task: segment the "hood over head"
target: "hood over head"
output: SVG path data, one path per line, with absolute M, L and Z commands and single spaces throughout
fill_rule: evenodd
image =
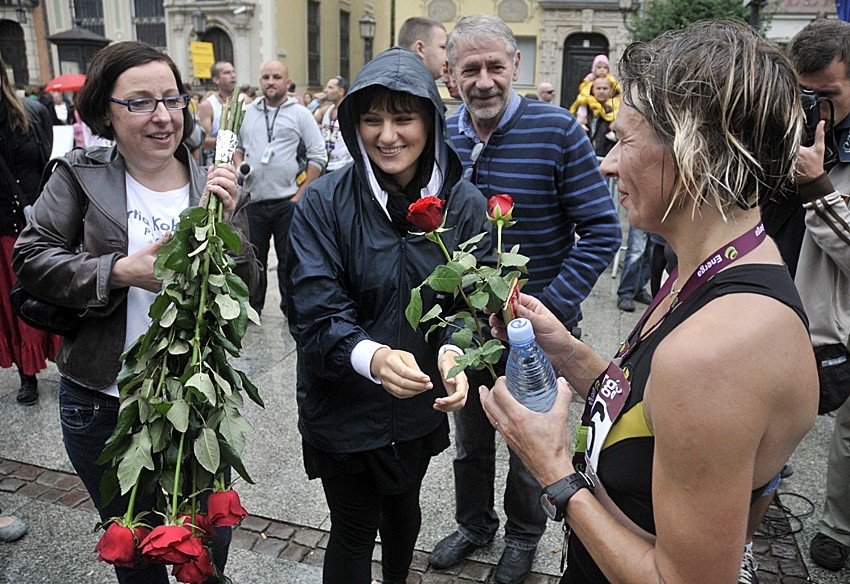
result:
M 351 152 L 361 176 L 375 188 L 374 177 L 359 138 L 359 116 L 362 112 L 355 111 L 357 94 L 370 87 L 381 86 L 393 91 L 405 93 L 425 99 L 433 105 L 435 112 L 435 153 L 436 167 L 441 170 L 438 191 L 442 190 L 442 184 L 449 173 L 449 166 L 459 168 L 460 163 L 455 152 L 446 143 L 446 129 L 443 104 L 433 77 L 419 57 L 413 52 L 398 45 L 379 54 L 360 71 L 339 107 L 338 119 L 343 137 Z

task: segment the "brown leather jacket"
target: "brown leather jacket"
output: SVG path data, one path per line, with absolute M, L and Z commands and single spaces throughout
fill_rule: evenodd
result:
M 73 336 L 65 337 L 56 358 L 60 373 L 75 382 L 94 390 L 106 388 L 114 382 L 120 370 L 126 332 L 127 288 L 109 289 L 113 264 L 128 253 L 125 173 L 124 160 L 116 147 L 73 151 L 68 154 L 88 201 L 85 217 L 71 177 L 64 167 L 57 169 L 45 186 L 32 212 L 29 225 L 21 232 L 13 251 L 13 268 L 21 283 L 28 291 L 50 302 L 80 309 L 84 316 L 80 328 Z M 247 220 L 244 210 L 250 196 L 242 194 L 232 222 L 243 240 L 243 251 L 234 256 L 237 272 L 253 292 L 259 281 L 259 268 L 247 236 Z M 206 183 L 206 172 L 197 165 L 182 144 L 174 156 L 190 168 L 190 205 L 197 205 Z M 74 251 L 82 237 L 84 244 L 81 254 Z

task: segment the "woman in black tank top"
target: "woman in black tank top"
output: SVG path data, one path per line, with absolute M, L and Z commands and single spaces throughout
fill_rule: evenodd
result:
M 562 375 L 587 403 L 572 453 L 573 439 L 565 424 L 572 394 L 563 382 L 554 408 L 546 414 L 532 413 L 514 401 L 501 378 L 490 392 L 482 388 L 482 401 L 489 418 L 545 489 L 540 500 L 546 512 L 571 527 L 568 570 L 561 582 L 734 582 L 741 564 L 751 496 L 770 484 L 815 419 L 818 398 L 816 369 L 800 300 L 778 251 L 761 226 L 759 205 L 790 181 L 803 127 L 794 70 L 783 54 L 742 23 L 707 21 L 628 48 L 619 67 L 625 96 L 614 128 L 619 141 L 600 167 L 604 174 L 617 177 L 621 200 L 632 224 L 665 237 L 676 253 L 680 263 L 610 363 L 571 336 L 539 301 L 523 294 L 519 314 L 532 320 L 538 341 Z M 492 316 L 494 335 L 504 339 L 504 324 Z

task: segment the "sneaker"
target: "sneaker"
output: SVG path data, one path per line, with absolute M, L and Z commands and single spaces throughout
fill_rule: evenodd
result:
M 848 558 L 848 547 L 828 536 L 822 533 L 817 533 L 812 540 L 809 547 L 810 556 L 817 565 L 832 571 L 838 571 L 842 569 L 846 563 Z
M 739 572 L 738 584 L 759 584 L 759 579 L 757 574 L 758 564 L 751 549 L 745 547 Z
M 640 289 L 642 290 L 638 291 L 634 298 L 636 302 L 647 305 L 651 304 L 653 298 L 651 294 L 645 289 Z
M 626 312 L 635 312 L 635 305 L 633 300 L 625 297 L 618 298 L 617 306 L 619 310 Z

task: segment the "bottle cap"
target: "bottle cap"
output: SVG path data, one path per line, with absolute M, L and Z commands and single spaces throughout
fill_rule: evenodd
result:
M 534 340 L 535 337 L 532 325 L 528 319 L 524 318 L 516 318 L 507 325 L 507 330 L 509 341 L 513 344 L 524 344 Z

